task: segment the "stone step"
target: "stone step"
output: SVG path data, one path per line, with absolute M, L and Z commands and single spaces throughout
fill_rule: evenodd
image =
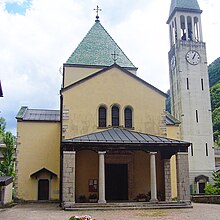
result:
M 77 203 L 73 205 L 66 207 L 63 208 L 66 210 L 118 210 L 133 209 L 131 210 L 138 209 L 163 209 L 182 208 L 192 208 L 192 206 L 191 202 L 181 202 L 161 203 L 141 203 L 137 202 L 139 203 L 109 203 L 103 204 L 93 203 L 95 204 L 89 203 Z

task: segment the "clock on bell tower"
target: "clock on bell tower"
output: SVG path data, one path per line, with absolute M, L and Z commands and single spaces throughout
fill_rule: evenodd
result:
M 208 72 L 207 66 L 206 45 L 203 41 L 201 18 L 202 11 L 199 6 L 197 0 L 172 0 L 170 10 L 168 21 L 170 38 L 170 50 L 168 54 L 169 60 L 170 85 L 171 103 L 171 112 L 177 119 L 181 121 L 181 139 L 192 143 L 188 153 L 189 157 L 189 170 L 190 190 L 192 194 L 199 193 L 204 193 L 204 188 L 207 182 L 212 180 L 212 172 L 215 167 L 213 144 L 213 137 L 211 111 Z

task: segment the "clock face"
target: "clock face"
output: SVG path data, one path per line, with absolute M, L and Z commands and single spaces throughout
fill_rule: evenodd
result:
M 175 68 L 176 64 L 176 60 L 175 56 L 172 56 L 170 63 L 171 69 L 172 70 Z
M 186 57 L 186 59 L 190 64 L 195 65 L 199 64 L 200 60 L 200 55 L 197 51 L 193 50 L 189 50 L 191 51 L 187 52 Z

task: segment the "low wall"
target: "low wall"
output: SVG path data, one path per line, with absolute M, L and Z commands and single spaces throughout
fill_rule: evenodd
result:
M 192 199 L 193 202 L 200 203 L 209 203 L 216 204 L 220 204 L 220 195 L 196 195 L 198 196 L 193 196 Z

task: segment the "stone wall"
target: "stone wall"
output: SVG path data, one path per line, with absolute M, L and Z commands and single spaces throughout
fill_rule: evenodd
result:
M 192 199 L 193 202 L 202 203 L 209 203 L 216 204 L 220 204 L 220 195 L 214 195 L 216 196 L 212 195 L 200 195 L 196 196 L 193 196 Z
M 190 200 L 189 185 L 189 172 L 188 157 L 188 153 L 184 152 L 180 152 L 176 154 L 177 173 L 177 199 L 180 201 L 188 201 Z
M 63 205 L 66 206 L 70 205 L 75 203 L 75 152 L 65 151 L 63 153 L 63 190 Z

